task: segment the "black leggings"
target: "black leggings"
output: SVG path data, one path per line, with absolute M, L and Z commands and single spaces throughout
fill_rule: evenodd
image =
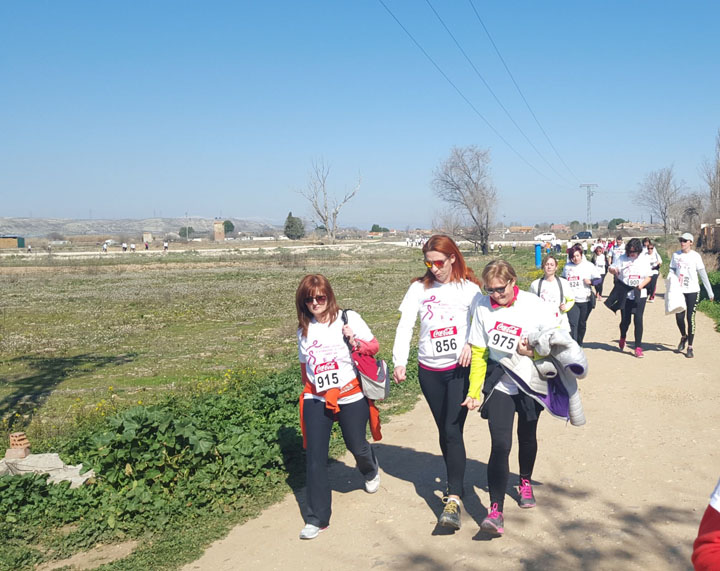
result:
M 504 498 L 509 478 L 509 456 L 512 444 L 512 430 L 516 411 L 518 415 L 517 435 L 518 439 L 518 455 L 520 478 L 530 480 L 537 454 L 537 443 L 536 432 L 539 415 L 542 410 L 542 405 L 535 403 L 538 418 L 529 422 L 521 406 L 522 395 L 509 395 L 495 389 L 483 406 L 487 416 L 491 438 L 491 452 L 487 469 L 488 485 L 491 505 L 497 503 L 499 511 L 503 511 Z
M 567 314 L 571 330 L 570 335 L 582 348 L 587 326 L 587 320 L 592 309 L 589 301 L 587 302 L 576 302 Z
M 675 314 L 678 327 L 683 337 L 687 336 L 688 345 L 692 346 L 694 339 L 696 324 L 696 315 L 697 305 L 699 300 L 700 292 L 687 293 L 683 293 L 686 303 L 686 311 L 680 312 Z M 685 320 L 686 314 L 688 327 L 686 333 Z
M 366 480 L 374 478 L 378 471 L 378 464 L 370 443 L 366 440 L 366 427 L 369 420 L 369 403 L 364 399 L 345 405 L 340 405 L 340 411 L 335 415 L 327 409 L 324 402 L 314 399 L 305 399 L 303 407 L 303 414 L 307 440 L 306 457 L 307 491 L 307 509 L 306 522 L 321 527 L 328 526 L 331 514 L 331 491 L 327 469 L 330 435 L 335 418 L 339 423 L 346 446 L 355 458 L 358 468 Z
M 460 405 L 466 397 L 469 387 L 469 367 L 457 367 L 451 370 L 441 371 L 425 369 L 421 365 L 418 369 L 418 376 L 421 389 L 427 401 L 438 429 L 440 446 L 446 466 L 448 495 L 456 495 L 462 498 L 466 463 L 466 452 L 464 442 L 463 431 L 468 409 Z
M 597 294 L 601 296 L 602 296 L 602 292 L 606 273 L 603 273 L 600 279 L 598 284 L 594 286 Z
M 649 283 L 646 288 L 647 290 L 648 298 L 654 298 L 656 291 L 659 274 L 653 274 Z
M 625 305 L 621 311 L 620 336 L 623 340 L 627 333 L 633 313 L 634 313 L 634 323 L 635 347 L 641 347 L 642 343 L 643 329 L 643 316 L 646 304 L 647 298 L 642 298 L 638 299 L 639 295 L 636 290 L 636 296 L 634 300 L 626 300 Z

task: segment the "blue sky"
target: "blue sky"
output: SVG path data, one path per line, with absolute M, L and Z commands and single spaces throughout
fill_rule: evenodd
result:
M 362 177 L 361 190 L 339 215 L 342 226 L 428 227 L 443 205 L 431 193 L 432 172 L 455 146 L 475 145 L 491 150 L 493 180 L 500 197 L 498 219 L 526 223 L 586 220 L 586 196 L 579 183 L 598 184 L 592 203 L 592 218 L 649 219 L 630 198 L 647 172 L 672 165 L 689 190 L 702 190 L 699 164 L 712 155 L 720 118 L 720 49 L 717 42 L 720 2 L 541 1 L 387 0 L 382 1 L 478 111 L 474 111 L 410 39 L 379 0 L 242 2 L 198 1 L 8 1 L 0 2 L 0 216 L 127 218 L 194 215 L 263 219 L 282 224 L 288 212 L 307 217 L 311 211 L 297 191 L 306 185 L 312 161 L 322 159 L 330 165 L 329 188 L 339 195 Z M 472 8 L 473 4 L 529 103 L 569 170 L 557 157 L 513 85 Z M 487 83 L 544 158 L 540 158 L 502 110 L 431 9 L 432 5 Z

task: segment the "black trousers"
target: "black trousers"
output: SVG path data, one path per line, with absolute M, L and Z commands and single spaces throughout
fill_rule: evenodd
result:
M 497 503 L 499 511 L 503 511 L 504 500 L 509 478 L 509 456 L 512 445 L 512 431 L 516 412 L 518 416 L 517 434 L 518 438 L 518 456 L 520 477 L 530 480 L 537 454 L 537 425 L 542 407 L 539 403 L 535 403 L 538 417 L 530 422 L 526 418 L 520 402 L 521 395 L 509 395 L 495 389 L 484 405 L 484 409 L 487 414 L 491 439 L 491 452 L 487 470 L 489 492 L 491 505 Z
M 587 302 L 576 302 L 567 314 L 571 331 L 570 332 L 571 337 L 582 347 L 587 326 L 587 322 L 589 315 L 592 310 L 589 301 Z
M 468 409 L 460 405 L 467 395 L 469 388 L 469 367 L 457 367 L 451 370 L 443 371 L 432 371 L 419 366 L 418 371 L 419 384 L 430 408 L 439 433 L 439 442 L 446 468 L 447 478 L 447 494 L 463 497 L 466 463 L 466 453 L 463 432 Z
M 696 326 L 696 315 L 697 305 L 699 300 L 700 292 L 687 293 L 683 293 L 686 303 L 686 311 L 675 314 L 678 327 L 683 337 L 687 335 L 688 341 L 688 345 L 692 346 L 694 338 Z M 687 331 L 685 327 L 685 319 L 687 315 Z
M 636 290 L 636 296 L 634 300 L 626 300 L 625 305 L 621 311 L 620 336 L 623 340 L 626 336 L 632 316 L 634 315 L 634 330 L 635 344 L 636 348 L 642 346 L 643 326 L 643 316 L 646 304 L 647 298 L 640 298 Z
M 346 447 L 354 456 L 359 470 L 367 480 L 374 478 L 378 471 L 378 464 L 371 446 L 366 437 L 366 429 L 369 419 L 369 403 L 364 399 L 340 407 L 340 411 L 335 415 L 325 407 L 325 402 L 313 399 L 305 399 L 303 411 L 307 442 L 306 455 L 307 494 L 307 507 L 306 522 L 321 527 L 329 525 L 331 513 L 331 491 L 327 469 L 330 435 L 335 418 L 339 422 Z

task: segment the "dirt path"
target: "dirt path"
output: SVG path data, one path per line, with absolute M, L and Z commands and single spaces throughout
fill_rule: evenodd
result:
M 578 429 L 544 414 L 539 426 L 539 454 L 534 474 L 537 508 L 522 511 L 510 497 L 505 502 L 505 536 L 491 540 L 479 531 L 479 524 L 487 512 L 486 462 L 490 451 L 487 426 L 477 413 L 469 415 L 465 430 L 468 464 L 462 530 L 449 535 L 434 524 L 442 508 L 440 497 L 444 484 L 444 471 L 433 420 L 423 400 L 410 412 L 385 424 L 383 440 L 375 445 L 383 473 L 380 492 L 367 495 L 350 456 L 331 466 L 334 511 L 331 527 L 312 542 L 297 538 L 303 523 L 299 501 L 292 494 L 254 520 L 233 529 L 227 537 L 211 545 L 201 559 L 185 567 L 186 571 L 361 569 L 426 570 L 464 569 L 575 570 L 667 570 L 690 569 L 691 545 L 710 494 L 720 474 L 720 423 L 718 419 L 720 387 L 720 338 L 710 319 L 699 313 L 695 360 L 674 352 L 679 337 L 673 316 L 665 317 L 663 299 L 647 305 L 643 360 L 617 349 L 619 317 L 600 305 L 590 316 L 586 346 L 591 369 L 581 388 L 588 424 Z M 517 463 L 514 453 L 511 457 L 511 483 L 516 483 Z

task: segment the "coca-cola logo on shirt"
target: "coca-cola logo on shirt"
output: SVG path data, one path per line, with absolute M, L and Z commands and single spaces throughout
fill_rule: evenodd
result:
M 315 367 L 314 373 L 317 375 L 331 370 L 339 370 L 338 362 L 332 361 L 330 362 L 323 363 Z
M 522 328 L 511 324 L 507 324 L 502 322 L 496 322 L 494 329 L 514 336 L 518 336 L 522 333 Z
M 439 329 L 433 330 L 430 333 L 432 339 L 440 338 L 450 336 L 457 335 L 457 329 L 454 325 L 450 327 L 447 327 Z

